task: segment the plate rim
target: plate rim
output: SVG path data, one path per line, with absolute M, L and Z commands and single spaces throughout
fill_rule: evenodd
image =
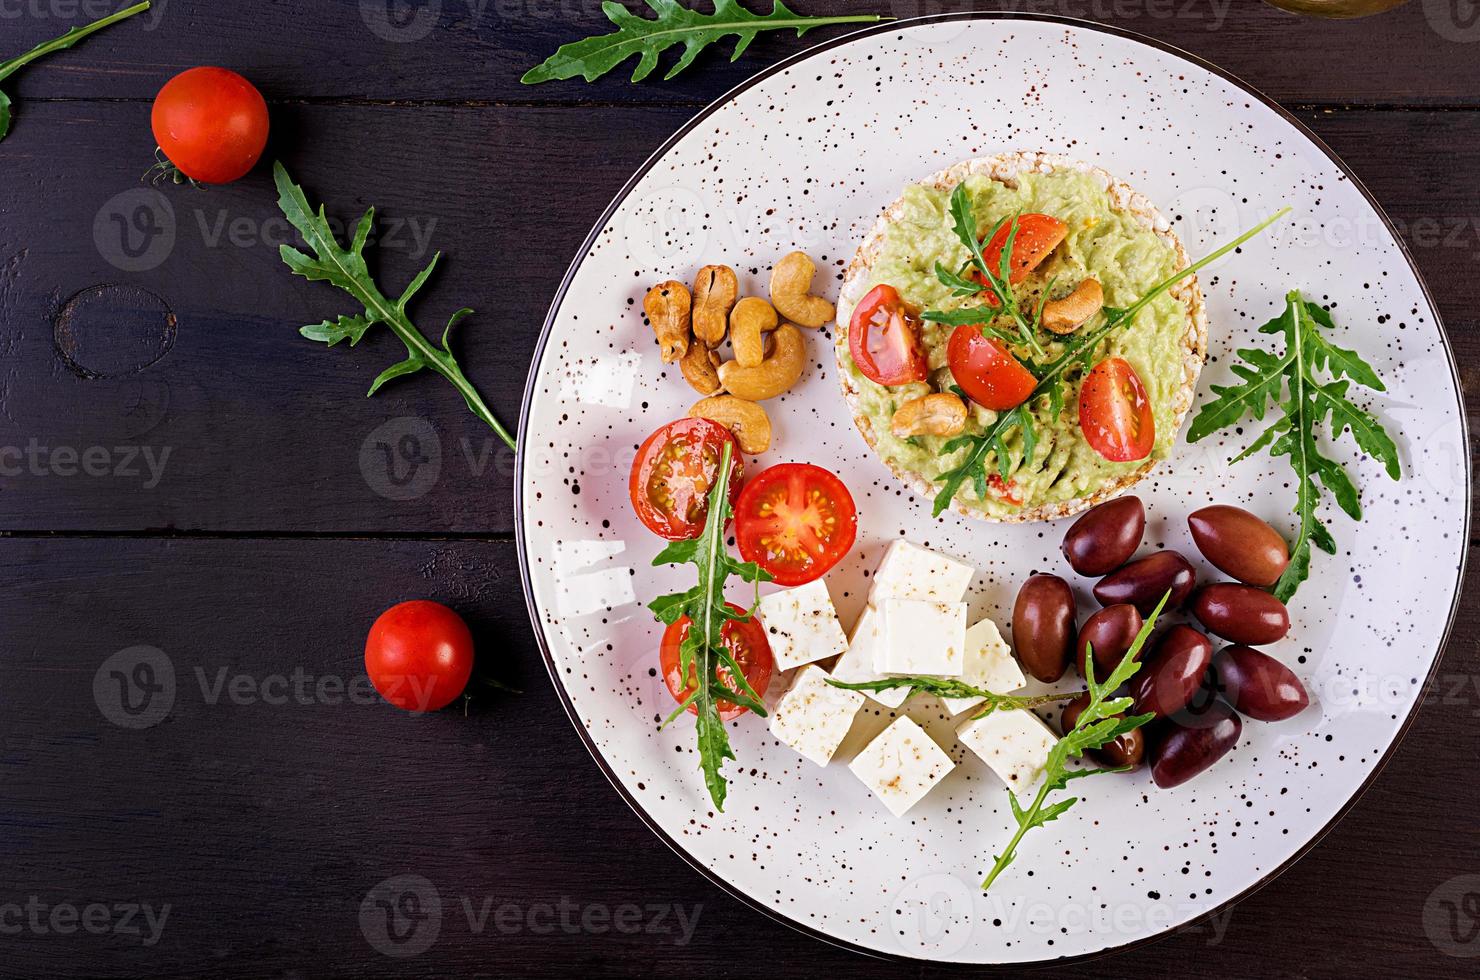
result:
M 1324 154 L 1370 205 L 1392 237 L 1420 289 L 1440 336 L 1456 395 L 1465 477 L 1462 541 L 1469 541 L 1473 479 L 1468 419 L 1452 342 L 1431 292 L 1406 243 L 1381 204 L 1349 166 L 1314 132 L 1282 105 L 1236 75 L 1180 47 L 1136 31 L 1069 16 L 1018 11 L 961 11 L 893 20 L 846 33 L 807 48 L 755 73 L 725 92 L 694 115 L 653 151 L 618 191 L 581 244 L 554 295 L 532 356 L 517 427 L 517 442 L 524 446 L 539 375 L 554 324 L 578 269 L 619 207 L 671 149 L 706 119 L 761 82 L 823 52 L 866 37 L 956 21 L 998 20 L 1057 24 L 1130 40 L 1182 59 L 1225 80 L 1275 112 Z M 526 454 L 517 453 L 514 477 L 515 542 L 522 588 L 536 643 L 564 712 L 603 775 L 643 823 L 662 842 L 705 879 L 742 904 L 795 931 L 832 946 L 875 959 L 910 964 L 932 963 L 985 972 L 1078 964 L 1135 950 L 1212 919 L 1262 889 L 1313 850 L 1362 799 L 1393 757 L 1417 717 L 1424 700 L 1417 697 L 1381 758 L 1333 817 L 1279 865 L 1241 891 L 1194 918 L 1155 933 L 1089 953 L 1010 963 L 973 964 L 868 948 L 817 929 L 761 903 L 705 865 L 667 833 L 625 787 L 583 723 L 561 679 L 535 601 L 528 558 L 523 493 Z M 1434 680 L 1448 648 L 1459 609 L 1469 549 L 1462 546 L 1456 573 L 1454 594 L 1435 657 L 1420 689 L 1427 688 Z

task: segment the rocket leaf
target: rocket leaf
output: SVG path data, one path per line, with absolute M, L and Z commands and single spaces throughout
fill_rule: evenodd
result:
M 739 5 L 738 0 L 714 0 L 714 13 L 705 13 L 685 7 L 676 0 L 644 0 L 657 17 L 641 17 L 614 0 L 602 3 L 602 10 L 619 30 L 565 44 L 544 62 L 528 71 L 520 80 L 527 85 L 582 76 L 588 83 L 610 72 L 633 55 L 640 56 L 631 80 L 642 81 L 657 67 L 660 53 L 681 44 L 684 52 L 663 77 L 670 80 L 690 65 L 704 48 L 729 35 L 737 39 L 730 61 L 736 61 L 762 30 L 795 29 L 798 36 L 819 26 L 849 23 L 874 23 L 887 19 L 873 14 L 815 17 L 799 15 L 787 8 L 781 0 L 774 0 L 770 14 L 756 14 Z

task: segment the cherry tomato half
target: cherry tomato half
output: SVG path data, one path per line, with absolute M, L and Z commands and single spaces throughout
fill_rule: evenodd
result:
M 1108 358 L 1096 365 L 1083 382 L 1080 395 L 1080 425 L 1087 441 L 1100 455 L 1113 462 L 1125 462 L 1145 459 L 1150 453 L 1155 443 L 1155 425 L 1152 407 L 1144 385 L 1132 366 L 1122 358 Z
M 748 621 L 730 620 L 721 628 L 721 638 L 726 648 L 740 666 L 746 679 L 756 694 L 764 697 L 770 682 L 774 667 L 774 659 L 763 627 L 752 616 Z M 680 675 L 680 646 L 693 623 L 688 617 L 683 617 L 667 628 L 661 641 L 660 665 L 666 686 L 677 702 L 682 703 L 693 691 L 693 671 L 687 683 L 683 682 Z M 729 721 L 747 712 L 748 708 L 721 701 L 718 705 L 721 720 Z M 738 689 L 727 670 L 721 668 L 718 673 L 723 684 L 731 690 Z M 729 610 L 743 615 L 745 610 L 727 602 Z M 689 713 L 697 715 L 697 708 L 690 705 Z
M 849 345 L 852 358 L 866 378 L 880 385 L 893 386 L 925 381 L 928 376 L 928 364 L 921 344 L 919 323 L 914 312 L 904 302 L 895 288 L 882 283 L 869 292 L 854 311 L 849 326 Z
M 780 585 L 795 586 L 809 583 L 825 574 L 848 552 L 856 539 L 857 519 L 855 504 L 845 485 L 833 473 L 814 465 L 796 463 L 775 465 L 759 474 L 744 488 L 736 504 L 736 540 L 743 559 L 760 564 Z
M 269 128 L 268 106 L 252 83 L 233 71 L 214 67 L 200 67 L 184 71 L 165 84 L 154 100 L 151 123 L 156 143 L 167 159 L 182 173 L 199 183 L 228 184 L 244 176 L 255 166 L 266 145 Z
M 948 343 L 948 362 L 955 382 L 975 402 L 993 411 L 1006 411 L 1017 407 L 1027 400 L 1037 384 L 1037 378 L 1018 361 L 1001 341 L 984 336 L 978 326 L 963 325 L 956 328 Z
M 1067 225 L 1052 216 L 1038 213 L 1028 213 L 1017 217 L 1017 227 L 1009 262 L 1009 284 L 1016 285 L 1026 279 L 1067 236 Z M 989 269 L 995 274 L 1000 270 L 1001 258 L 1013 225 L 1010 220 L 1001 227 L 983 249 L 983 256 Z M 986 286 L 978 271 L 973 270 L 972 277 Z
M 683 418 L 665 425 L 652 434 L 640 447 L 631 472 L 630 495 L 637 515 L 650 530 L 668 540 L 686 540 L 698 536 L 703 529 L 708 513 L 708 497 L 720 465 L 726 441 L 732 446 L 733 463 L 728 491 L 729 500 L 733 503 L 743 481 L 743 457 L 734 436 L 721 424 L 705 418 Z
M 415 600 L 395 605 L 380 615 L 372 626 L 367 638 L 365 653 L 366 670 L 375 689 L 385 700 L 402 709 L 418 712 L 436 711 L 455 700 L 464 690 L 471 675 L 474 660 L 472 635 L 464 621 L 451 609 L 435 601 Z

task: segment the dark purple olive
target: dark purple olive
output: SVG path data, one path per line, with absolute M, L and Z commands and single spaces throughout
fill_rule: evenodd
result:
M 1111 572 L 1128 561 L 1140 545 L 1146 524 L 1145 508 L 1139 498 L 1131 496 L 1118 498 L 1099 505 L 1086 512 L 1068 529 L 1063 544 L 1063 552 L 1070 566 L 1081 575 L 1100 576 Z
M 1213 701 L 1202 711 L 1186 719 L 1182 716 L 1162 723 L 1164 727 L 1152 746 L 1152 778 L 1158 787 L 1170 788 L 1184 783 L 1208 769 L 1236 745 L 1242 733 L 1242 722 L 1232 708 L 1220 701 Z
M 1059 680 L 1064 674 L 1074 650 L 1077 609 L 1072 589 L 1063 579 L 1053 575 L 1042 574 L 1031 576 L 1021 587 L 1014 606 L 1012 625 L 1013 639 L 1017 657 L 1027 672 L 1039 681 L 1052 682 Z
M 1143 726 L 1119 737 L 1097 750 L 1090 750 L 1090 755 L 1106 768 L 1139 767 L 1144 758 L 1146 749 L 1145 730 Z M 1066 733 L 1072 729 L 1089 701 L 1090 695 L 1086 692 L 1066 703 L 1063 710 L 1061 720 L 1062 731 Z
M 1262 721 L 1282 721 L 1297 714 L 1309 705 L 1309 696 L 1301 680 L 1281 662 L 1263 652 L 1236 644 L 1220 652 L 1215 663 L 1215 670 L 1221 691 L 1230 704 L 1246 717 Z
M 1159 718 L 1177 713 L 1191 704 L 1203 683 L 1213 658 L 1212 643 L 1205 635 L 1186 625 L 1173 625 L 1160 639 L 1153 655 L 1131 681 L 1131 695 L 1134 699 L 1133 714 L 1153 713 Z
M 1210 632 L 1238 644 L 1255 645 L 1272 643 L 1284 637 L 1289 629 L 1289 616 L 1285 605 L 1271 594 L 1255 587 L 1229 583 L 1221 583 L 1204 587 L 1196 593 L 1191 604 L 1191 611 Z
M 1209 562 L 1224 573 L 1245 584 L 1266 587 L 1274 585 L 1284 572 L 1289 562 L 1288 547 L 1283 537 L 1265 521 L 1243 509 L 1227 505 L 1213 505 L 1194 512 L 1188 518 L 1189 527 L 1198 549 Z
M 1165 609 L 1171 610 L 1183 607 L 1196 585 L 1196 575 L 1193 566 L 1180 554 L 1174 551 L 1164 551 L 1133 561 L 1101 580 L 1093 589 L 1094 597 L 1104 606 L 1125 603 L 1135 605 L 1143 617 L 1151 615 L 1164 595 L 1170 592 Z
M 1118 604 L 1104 608 L 1093 614 L 1079 631 L 1076 661 L 1081 676 L 1085 675 L 1086 651 L 1092 647 L 1095 664 L 1095 678 L 1102 683 L 1119 664 L 1131 647 L 1143 624 L 1143 618 L 1133 605 Z

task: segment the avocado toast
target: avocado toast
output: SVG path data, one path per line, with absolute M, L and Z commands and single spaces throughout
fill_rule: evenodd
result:
M 1052 216 L 1062 235 L 1024 280 L 1012 279 L 1020 307 L 1032 311 L 1092 277 L 1102 287 L 1104 308 L 1123 308 L 1190 263 L 1179 239 L 1149 200 L 1101 169 L 1058 155 L 1024 152 L 965 161 L 913 185 L 884 211 L 848 267 L 839 300 L 836 348 L 842 388 L 860 432 L 894 474 L 923 497 L 936 497 L 940 478 L 970 450 L 950 448 L 961 441 L 935 434 L 897 434 L 891 423 L 900 407 L 929 394 L 963 394 L 948 354 L 953 327 L 920 317 L 921 311 L 949 311 L 980 305 L 981 299 L 953 291 L 941 270 L 966 270 L 971 254 L 952 228 L 952 190 L 964 182 L 979 237 L 1028 217 Z M 991 460 L 989 484 L 968 480 L 949 502 L 961 514 L 1005 523 L 1047 520 L 1070 515 L 1130 488 L 1169 454 L 1188 409 L 1206 353 L 1206 313 L 1196 277 L 1189 277 L 1142 309 L 1136 317 L 1110 333 L 1064 374 L 1066 398 L 1056 407 L 1048 397 L 1033 397 L 1023 406 L 1034 422 L 1031 440 L 1019 429 L 1009 434 L 1007 461 Z M 1081 431 L 1079 397 L 1089 366 L 1096 361 L 1124 362 L 1145 390 L 1147 445 L 1137 458 L 1108 459 Z M 909 382 L 876 383 L 861 369 L 849 342 L 855 310 L 879 285 L 891 286 L 914 317 L 924 376 Z M 1032 371 L 1053 358 L 1074 337 L 1038 330 L 1036 355 L 1019 344 L 1010 351 Z M 975 399 L 966 399 L 965 436 L 983 431 L 999 416 Z M 1090 331 L 1105 318 L 1098 312 L 1078 329 Z M 1011 237 L 1006 250 L 1017 261 Z

